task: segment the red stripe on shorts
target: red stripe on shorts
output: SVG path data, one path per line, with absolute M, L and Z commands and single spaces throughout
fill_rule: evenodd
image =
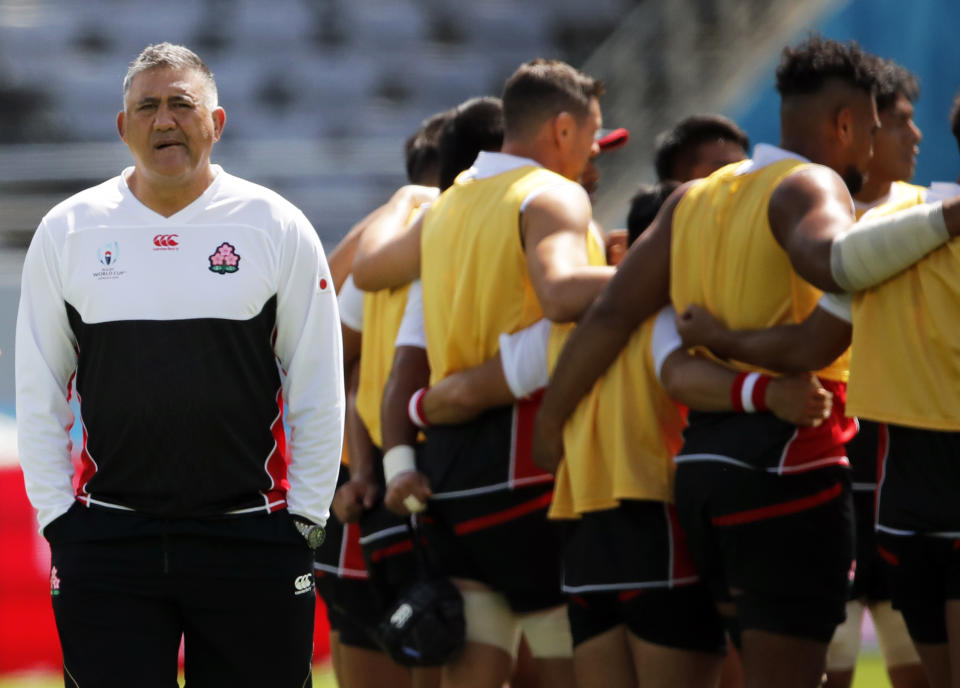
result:
M 463 535 L 507 522 L 548 507 L 552 500 L 552 491 L 531 500 L 505 510 L 461 522 L 454 527 L 454 532 L 458 535 Z
M 370 555 L 372 562 L 376 563 L 386 558 L 411 551 L 414 546 L 410 539 L 398 542 L 374 551 Z M 426 539 L 421 537 L 421 540 L 425 545 Z
M 898 566 L 900 562 L 898 557 L 894 554 L 879 545 L 877 548 L 877 552 L 881 558 L 882 558 L 891 565 Z
M 712 524 L 716 526 L 728 526 L 739 525 L 796 513 L 814 508 L 840 496 L 843 491 L 843 485 L 838 482 L 823 491 L 798 499 L 749 510 L 711 518 Z

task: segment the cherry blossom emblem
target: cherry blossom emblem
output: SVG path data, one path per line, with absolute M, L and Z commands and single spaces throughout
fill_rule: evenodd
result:
M 234 273 L 239 269 L 238 265 L 241 257 L 235 251 L 235 247 L 225 241 L 219 246 L 214 254 L 209 257 L 210 264 L 209 269 L 214 272 L 220 274 Z

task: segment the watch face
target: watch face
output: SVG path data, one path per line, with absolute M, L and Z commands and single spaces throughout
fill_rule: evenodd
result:
M 318 525 L 313 525 L 308 531 L 306 535 L 308 546 L 312 549 L 318 548 L 325 540 L 325 531 L 323 527 Z

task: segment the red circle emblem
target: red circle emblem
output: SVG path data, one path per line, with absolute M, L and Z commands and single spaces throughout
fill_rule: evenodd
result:
M 321 279 L 319 284 L 320 286 L 321 291 L 322 290 L 326 289 L 327 285 L 327 281 L 325 279 Z

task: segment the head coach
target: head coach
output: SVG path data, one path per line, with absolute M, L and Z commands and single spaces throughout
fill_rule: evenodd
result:
M 83 686 L 176 686 L 178 646 L 184 637 L 186 679 L 191 686 L 310 686 L 313 614 L 312 548 L 319 543 L 336 482 L 342 440 L 344 400 L 340 329 L 333 285 L 320 241 L 305 215 L 274 192 L 229 174 L 209 159 L 226 121 L 211 70 L 189 49 L 165 43 L 147 47 L 131 64 L 123 83 L 123 108 L 116 125 L 135 162 L 117 176 L 57 204 L 40 222 L 25 259 L 16 338 L 16 375 L 19 451 L 28 493 L 52 552 L 51 596 L 63 653 L 65 684 Z M 76 419 L 84 430 L 79 468 L 73 469 L 69 431 Z M 81 416 L 75 419 L 68 402 L 74 382 Z M 293 434 L 288 449 L 283 420 L 284 404 Z

